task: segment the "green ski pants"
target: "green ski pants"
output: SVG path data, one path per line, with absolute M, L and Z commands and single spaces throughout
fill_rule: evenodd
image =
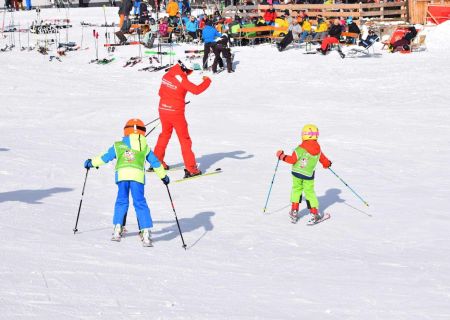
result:
M 309 208 L 319 208 L 319 203 L 314 190 L 314 179 L 310 180 L 306 180 L 298 178 L 293 175 L 293 182 L 291 194 L 291 202 L 298 203 L 302 200 L 301 199 L 302 193 L 304 193 L 306 200 L 309 204 Z

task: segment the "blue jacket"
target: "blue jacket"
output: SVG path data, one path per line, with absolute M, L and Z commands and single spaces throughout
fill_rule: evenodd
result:
M 205 26 L 202 32 L 202 38 L 205 44 L 215 42 L 215 39 L 221 36 L 221 35 L 214 27 L 210 26 Z
M 186 30 L 189 32 L 196 32 L 198 29 L 198 22 L 197 20 L 191 21 L 190 20 L 185 23 L 186 27 Z

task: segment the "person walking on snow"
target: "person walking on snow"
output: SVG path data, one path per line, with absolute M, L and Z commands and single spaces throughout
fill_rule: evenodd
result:
M 148 145 L 145 136 L 146 129 L 144 123 L 139 119 L 130 119 L 126 124 L 124 128 L 124 136 L 121 141 L 115 142 L 113 146 L 109 148 L 107 152 L 92 159 L 88 159 L 83 163 L 86 169 L 103 165 L 114 159 L 117 159 L 115 169 L 115 180 L 118 187 L 118 193 L 115 205 L 113 221 L 114 227 L 112 241 L 120 241 L 123 229 L 123 222 L 129 206 L 129 196 L 130 190 L 133 200 L 133 204 L 135 209 L 142 242 L 144 246 L 148 247 L 152 246 L 151 231 L 153 224 L 149 208 L 146 201 L 144 193 L 145 177 L 145 161 L 149 161 L 156 173 L 165 185 L 169 184 L 170 180 L 161 164 Z
M 329 168 L 332 163 L 322 152 L 318 141 L 319 131 L 316 125 L 308 124 L 302 128 L 302 143 L 293 151 L 292 155 L 285 155 L 282 149 L 276 152 L 276 156 L 281 160 L 292 165 L 292 170 L 293 182 L 291 196 L 292 207 L 289 215 L 294 223 L 298 220 L 299 204 L 302 199 L 302 193 L 306 194 L 305 195 L 307 206 L 315 221 L 321 220 L 322 216 L 319 212 L 319 204 L 314 189 L 314 179 L 316 166 L 319 161 L 325 169 Z
M 211 78 L 204 76 L 201 84 L 197 85 L 189 81 L 188 77 L 193 71 L 189 69 L 179 60 L 163 77 L 159 92 L 160 99 L 159 106 L 159 114 L 162 127 L 162 131 L 159 136 L 154 151 L 155 155 L 161 162 L 166 169 L 168 169 L 167 165 L 164 161 L 165 151 L 174 129 L 175 129 L 180 144 L 185 167 L 185 178 L 201 174 L 202 172 L 197 167 L 195 156 L 192 150 L 192 142 L 188 130 L 188 125 L 185 116 L 185 97 L 188 92 L 198 95 L 207 89 L 211 83 Z

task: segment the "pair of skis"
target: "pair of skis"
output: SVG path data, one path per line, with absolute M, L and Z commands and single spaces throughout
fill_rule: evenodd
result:
M 139 57 L 131 57 L 125 64 L 125 65 L 122 66 L 124 67 L 132 67 L 141 62 L 143 60 Z
M 173 181 L 175 183 L 185 182 L 188 181 L 200 178 L 218 174 L 223 172 L 221 168 L 217 168 L 211 171 L 205 171 L 207 172 L 200 174 L 202 175 L 198 175 L 190 177 L 178 179 Z M 184 167 L 182 166 L 177 166 L 175 167 L 170 168 L 166 171 L 172 172 L 173 171 L 178 171 L 184 169 Z M 146 171 L 149 172 L 154 172 L 154 171 L 150 169 Z
M 159 66 L 151 66 L 139 69 L 138 71 L 143 71 L 156 72 L 167 68 L 171 66 L 168 64 L 165 65 Z
M 331 218 L 331 215 L 328 213 L 324 213 L 322 217 L 321 218 L 317 220 L 312 217 L 312 218 L 308 220 L 307 224 L 308 226 L 312 226 L 318 224 Z M 290 215 L 291 223 L 296 224 L 300 219 L 299 215 L 295 216 Z
M 89 62 L 90 64 L 94 63 L 102 65 L 105 65 L 110 63 L 114 61 L 115 59 L 113 56 L 112 58 L 96 59 L 94 59 Z

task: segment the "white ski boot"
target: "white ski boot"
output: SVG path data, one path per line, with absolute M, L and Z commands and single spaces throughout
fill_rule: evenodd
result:
M 297 223 L 299 219 L 298 210 L 291 210 L 289 213 L 290 218 L 292 223 Z
M 144 228 L 146 229 L 142 229 L 140 233 L 143 246 L 146 247 L 151 247 L 153 246 L 151 237 L 151 233 L 150 228 Z
M 120 224 L 116 224 L 114 227 L 113 234 L 111 241 L 117 241 L 117 242 L 121 241 L 122 234 L 123 230 L 121 225 Z

